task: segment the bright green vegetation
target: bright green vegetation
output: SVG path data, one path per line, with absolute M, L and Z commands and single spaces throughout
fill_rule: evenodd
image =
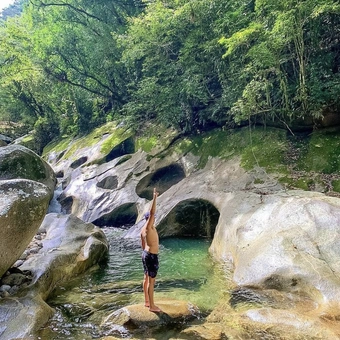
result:
M 299 122 L 310 127 L 320 124 L 322 116 L 336 115 L 340 108 L 340 85 L 338 34 L 340 27 L 340 3 L 332 0 L 308 0 L 300 2 L 289 0 L 261 0 L 250 2 L 238 0 L 162 0 L 146 1 L 140 0 L 110 1 L 66 0 L 60 3 L 50 0 L 16 0 L 12 11 L 6 11 L 0 25 L 0 120 L 19 122 L 25 125 L 28 132 L 34 129 L 35 148 L 40 153 L 48 143 L 61 136 L 81 136 L 104 124 L 115 120 L 123 123 L 141 137 L 136 147 L 149 151 L 155 147 L 159 138 L 143 137 L 138 132 L 145 131 L 145 127 L 153 126 L 161 131 L 171 128 L 187 136 L 208 131 L 215 127 L 226 128 L 257 124 L 272 124 L 288 130 L 296 129 Z M 251 167 L 253 163 L 265 163 L 267 158 L 277 157 L 282 147 L 278 144 L 273 151 L 256 149 L 256 139 L 261 137 L 254 135 L 244 160 L 244 167 Z M 334 171 L 337 162 L 335 155 L 328 171 Z M 117 142 L 107 140 L 107 150 Z
M 46 146 L 44 150 L 44 155 L 52 151 L 60 152 L 66 150 L 67 150 L 63 156 L 64 159 L 73 158 L 77 157 L 77 151 L 83 148 L 92 146 L 100 142 L 101 139 L 107 134 L 109 135 L 103 142 L 101 146 L 101 152 L 104 156 L 111 151 L 113 147 L 117 145 L 132 135 L 131 131 L 121 128 L 117 128 L 115 123 L 111 122 L 95 129 L 90 133 L 79 138 L 72 139 L 72 137 L 63 138 L 57 141 L 53 142 Z

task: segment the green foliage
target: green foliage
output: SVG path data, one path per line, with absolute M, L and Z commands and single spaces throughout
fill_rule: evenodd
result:
M 50 120 L 45 117 L 44 118 L 40 117 L 36 122 L 34 126 L 34 136 L 36 152 L 40 154 L 42 154 L 44 147 L 52 140 L 58 136 L 59 136 L 59 126 L 57 122 L 55 121 Z
M 0 21 L 0 119 L 23 123 L 29 128 L 36 126 L 39 149 L 57 134 L 81 135 L 106 122 L 118 119 L 137 131 L 150 123 L 166 128 L 171 127 L 183 134 L 198 134 L 215 127 L 262 123 L 293 129 L 295 122 L 319 122 L 324 115 L 340 112 L 340 50 L 338 41 L 340 4 L 331 0 L 308 0 L 300 2 L 289 0 L 245 2 L 238 0 L 190 0 L 150 1 L 136 0 L 110 1 L 70 0 L 59 2 L 48 0 L 30 0 L 24 8 L 22 14 Z M 15 4 L 23 8 L 24 0 L 17 0 Z M 148 149 L 154 144 L 150 141 L 144 145 Z

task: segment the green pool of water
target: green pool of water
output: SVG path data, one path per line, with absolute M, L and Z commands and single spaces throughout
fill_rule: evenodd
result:
M 138 240 L 122 238 L 124 231 L 112 228 L 104 229 L 110 243 L 110 253 L 107 263 L 68 284 L 58 288 L 48 302 L 57 312 L 45 329 L 41 330 L 39 336 L 43 339 L 64 339 L 84 340 L 103 337 L 99 326 L 103 318 L 118 309 L 127 305 L 143 302 L 142 284 L 143 274 L 141 258 L 142 251 Z M 208 252 L 211 240 L 201 239 L 177 238 L 161 239 L 159 256 L 160 266 L 155 285 L 155 300 L 163 298 L 170 298 L 189 301 L 200 308 L 202 316 L 207 315 L 226 292 L 224 275 L 220 267 L 214 263 Z M 121 328 L 117 333 L 123 338 L 129 335 Z M 160 334 L 159 339 L 167 339 L 166 334 Z

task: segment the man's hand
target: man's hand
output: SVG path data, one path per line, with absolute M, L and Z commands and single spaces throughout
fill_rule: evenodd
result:
M 157 189 L 155 187 L 153 193 L 154 198 L 158 197 L 159 193 L 155 190 Z

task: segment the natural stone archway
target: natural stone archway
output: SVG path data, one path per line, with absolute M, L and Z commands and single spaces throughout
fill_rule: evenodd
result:
M 109 152 L 105 158 L 105 162 L 109 162 L 113 160 L 114 159 L 127 154 L 131 154 L 135 152 L 135 147 L 133 138 L 128 138 L 121 143 L 115 147 Z
M 117 188 L 118 184 L 118 181 L 117 176 L 108 176 L 96 184 L 97 187 L 104 189 L 108 189 L 112 190 Z
M 172 211 L 167 216 L 157 227 L 157 229 L 162 237 L 177 236 L 183 236 L 204 237 L 213 238 L 220 214 L 216 207 L 206 200 L 196 199 L 192 199 L 183 201 L 176 205 Z
M 71 163 L 70 167 L 74 169 L 80 166 L 85 163 L 88 159 L 88 157 L 86 156 L 84 156 L 80 158 Z
M 124 226 L 129 227 L 134 224 L 138 216 L 138 212 L 135 203 L 126 203 L 112 211 L 91 222 L 95 225 L 101 227 L 105 226 L 114 227 L 122 227 Z
M 153 188 L 156 187 L 159 194 L 163 193 L 171 187 L 179 182 L 184 178 L 185 178 L 185 174 L 183 168 L 178 164 L 171 164 L 171 165 L 158 169 L 157 171 L 144 177 L 138 184 L 136 188 L 136 192 L 139 197 L 145 198 L 152 201 L 153 195 Z

